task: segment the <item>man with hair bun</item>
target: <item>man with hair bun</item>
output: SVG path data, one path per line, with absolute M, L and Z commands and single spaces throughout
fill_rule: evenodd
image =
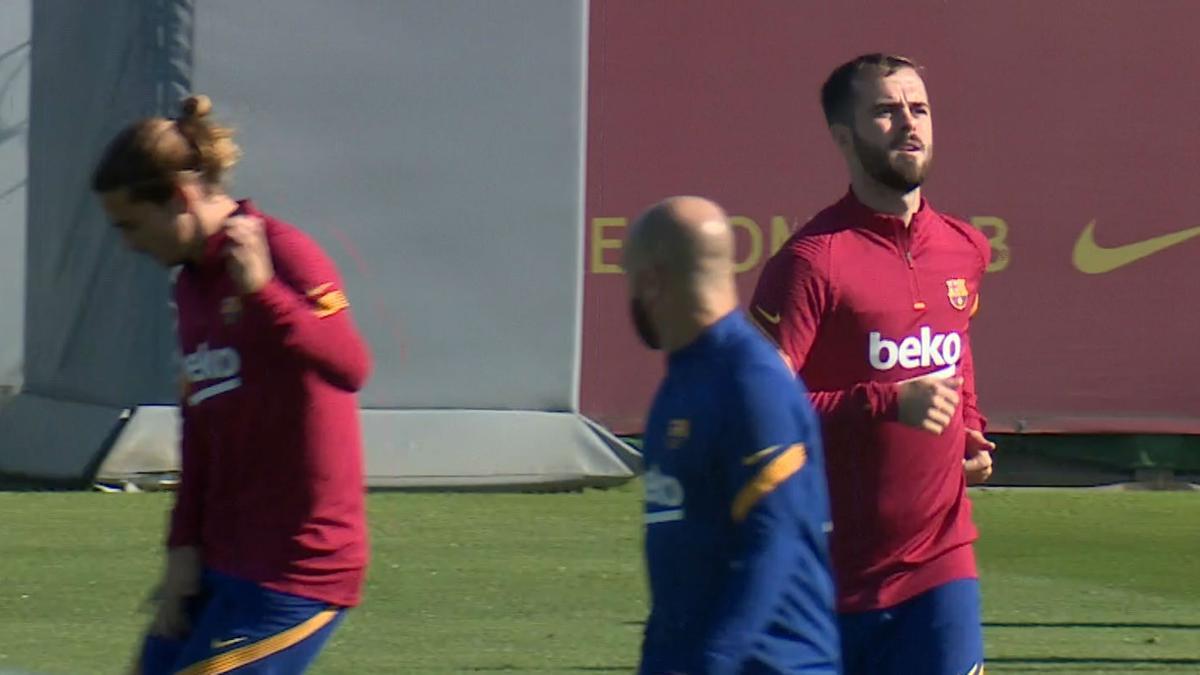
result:
M 308 667 L 348 609 L 359 602 L 368 557 L 361 436 L 356 395 L 371 369 L 367 347 L 355 326 L 337 269 L 316 243 L 298 229 L 226 194 L 223 181 L 240 156 L 232 131 L 210 121 L 211 101 L 202 95 L 184 99 L 180 118 L 151 117 L 136 121 L 112 138 L 93 174 L 92 188 L 129 247 L 167 266 L 182 266 L 174 289 L 182 354 L 182 475 L 166 538 L 166 567 L 155 597 L 157 606 L 134 672 L 154 675 L 173 673 L 301 673 Z

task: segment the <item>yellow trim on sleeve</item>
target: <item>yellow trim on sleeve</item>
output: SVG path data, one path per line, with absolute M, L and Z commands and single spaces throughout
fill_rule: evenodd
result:
M 315 298 L 324 294 L 333 287 L 333 283 L 323 283 L 305 292 L 308 298 Z
M 739 523 L 745 520 L 752 508 L 764 497 L 773 491 L 784 481 L 796 473 L 805 465 L 807 458 L 806 446 L 801 443 L 790 446 L 769 463 L 744 486 L 735 497 L 731 509 L 731 515 L 734 522 Z
M 316 307 L 313 311 L 318 318 L 324 318 L 335 314 L 345 309 L 349 308 L 350 304 L 347 298 L 343 292 L 339 290 L 335 290 L 322 295 L 315 300 Z
M 751 466 L 759 462 L 783 446 L 777 445 L 773 445 L 752 454 L 742 458 L 742 464 L 745 466 Z

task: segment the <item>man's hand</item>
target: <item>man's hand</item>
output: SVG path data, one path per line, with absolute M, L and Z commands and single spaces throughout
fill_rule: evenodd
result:
M 168 550 L 166 567 L 163 580 L 152 599 L 155 604 L 155 614 L 149 630 L 150 634 L 164 637 L 177 638 L 186 635 L 190 628 L 187 610 L 187 601 L 200 592 L 201 560 L 199 549 L 195 547 L 178 547 Z
M 899 420 L 903 424 L 939 435 L 949 426 L 960 400 L 958 390 L 963 382 L 961 378 L 945 378 L 935 375 L 905 381 L 898 384 Z
M 148 631 L 151 635 L 168 638 L 177 639 L 182 638 L 187 635 L 190 629 L 190 623 L 187 611 L 187 602 L 189 597 L 164 593 L 158 600 L 154 616 Z
M 225 250 L 228 271 L 235 285 L 242 294 L 250 294 L 258 292 L 273 278 L 274 272 L 271 256 L 262 221 L 257 218 L 246 216 L 234 216 L 225 221 L 223 228 L 230 241 Z
M 966 433 L 965 459 L 962 461 L 968 485 L 976 485 L 986 482 L 990 477 L 993 471 L 993 463 L 990 452 L 996 448 L 996 444 L 986 439 L 980 431 L 967 428 Z

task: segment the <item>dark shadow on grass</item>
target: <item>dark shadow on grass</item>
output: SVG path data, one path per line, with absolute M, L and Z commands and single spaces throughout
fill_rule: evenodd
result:
M 984 628 L 1121 628 L 1144 629 L 1179 630 L 1200 630 L 1200 624 L 1184 623 L 1135 623 L 1115 622 L 1111 623 L 1105 622 L 984 622 Z
M 636 665 L 569 665 L 565 668 L 518 668 L 513 665 L 482 665 L 478 668 L 467 668 L 474 673 L 532 673 L 551 670 L 555 673 L 631 673 L 637 669 Z
M 1200 658 L 1096 658 L 1054 657 L 1034 658 L 1014 657 L 986 658 L 987 664 L 1026 665 L 1121 665 L 1125 666 L 1144 665 L 1200 665 Z
M 1039 665 L 1026 663 L 1020 665 L 1020 673 L 1115 673 L 1121 675 L 1129 675 L 1133 673 L 1178 673 L 1185 672 L 1180 668 L 1147 663 L 1137 664 L 1128 663 L 1116 664 L 1099 664 L 1091 663 L 1074 667 L 1062 664 L 1055 664 Z M 1016 672 L 1005 668 L 1002 672 Z

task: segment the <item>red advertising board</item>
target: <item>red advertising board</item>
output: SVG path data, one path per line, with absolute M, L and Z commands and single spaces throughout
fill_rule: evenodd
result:
M 972 334 L 982 406 L 996 431 L 1200 433 L 1200 264 L 1200 222 L 1195 203 L 1200 170 L 1200 69 L 1193 56 L 1200 3 L 1089 2 L 1085 0 L 876 3 L 867 1 L 597 0 L 591 3 L 582 411 L 619 432 L 639 432 L 663 359 L 640 346 L 628 322 L 627 296 L 619 264 L 625 226 L 644 207 L 670 194 L 701 194 L 724 204 L 737 228 L 740 288 L 747 299 L 763 262 L 791 231 L 846 191 L 846 173 L 819 112 L 818 89 L 831 68 L 860 53 L 883 50 L 903 54 L 923 63 L 933 109 L 936 165 L 924 193 L 936 208 L 971 220 L 992 239 L 994 263 L 984 282 Z

